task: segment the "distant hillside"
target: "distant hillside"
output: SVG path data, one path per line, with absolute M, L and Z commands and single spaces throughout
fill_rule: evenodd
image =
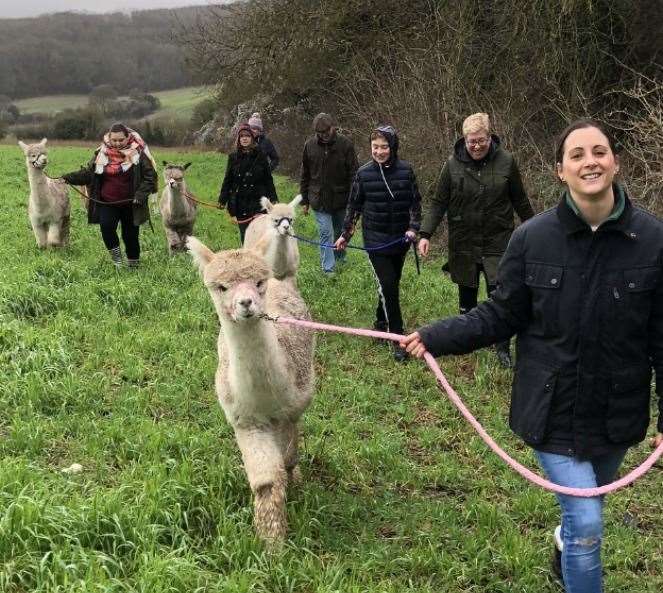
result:
M 136 88 L 152 91 L 184 87 L 197 82 L 185 68 L 183 51 L 175 44 L 174 37 L 181 25 L 189 24 L 205 14 L 207 7 L 192 7 L 172 10 L 155 10 L 136 12 L 129 15 L 119 13 L 100 15 L 64 13 L 27 19 L 0 19 L 0 95 L 7 95 L 15 99 L 45 95 L 66 94 L 88 94 L 92 88 L 101 84 L 111 84 L 122 94 Z

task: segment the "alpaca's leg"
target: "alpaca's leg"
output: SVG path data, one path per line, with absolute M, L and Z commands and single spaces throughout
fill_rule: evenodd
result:
M 41 224 L 31 221 L 33 232 L 39 249 L 43 249 L 47 247 L 48 243 L 48 233 L 46 225 Z
M 61 224 L 61 245 L 64 247 L 69 244 L 70 230 L 70 216 L 67 216 L 62 219 Z
M 287 479 L 282 456 L 279 446 L 274 434 L 262 431 L 237 429 L 235 432 L 238 445 L 242 454 L 245 470 L 252 490 L 254 494 L 254 522 L 257 534 L 262 539 L 270 543 L 274 543 L 284 538 L 287 530 L 287 522 L 285 505 L 286 499 L 286 485 Z
M 178 233 L 170 227 L 164 227 L 165 232 L 169 247 L 169 252 L 172 256 L 178 249 L 180 241 Z
M 59 223 L 51 223 L 48 225 L 47 238 L 47 243 L 49 247 L 59 247 L 61 244 L 61 228 Z
M 279 444 L 288 476 L 288 479 L 297 482 L 301 481 L 301 474 L 298 465 L 299 460 L 298 449 L 298 427 L 295 422 L 285 421 L 282 425 L 278 434 L 279 440 Z

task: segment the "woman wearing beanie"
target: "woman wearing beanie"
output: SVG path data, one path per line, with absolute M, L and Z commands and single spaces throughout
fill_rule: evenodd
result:
M 398 158 L 398 137 L 393 126 L 380 126 L 370 134 L 370 143 L 372 159 L 358 169 L 352 186 L 341 237 L 335 243 L 336 249 L 344 250 L 353 235 L 358 219 L 362 217 L 362 229 L 365 248 L 374 248 L 389 245 L 381 249 L 370 251 L 368 255 L 379 284 L 379 290 L 374 327 L 380 330 L 403 334 L 403 323 L 399 298 L 401 274 L 410 243 L 414 241 L 419 228 L 421 215 L 421 200 L 414 171 L 409 163 Z M 407 356 L 403 348 L 396 346 L 393 357 L 399 362 L 404 362 Z
M 447 215 L 449 234 L 448 262 L 444 269 L 449 271 L 453 282 L 458 285 L 460 313 L 465 313 L 476 306 L 481 272 L 484 274 L 488 295 L 495 290 L 498 263 L 505 250 L 514 227 L 514 208 L 522 222 L 529 219 L 534 213 L 525 192 L 518 168 L 511 154 L 502 147 L 499 137 L 491 133 L 489 116 L 484 113 L 476 113 L 466 118 L 462 126 L 463 136 L 456 143 L 452 154 L 443 166 L 436 194 L 432 197 L 429 210 L 424 218 L 418 248 L 423 257 L 429 252 L 429 240 L 443 218 Z M 509 341 L 496 345 L 498 360 L 503 367 L 511 367 Z
M 274 145 L 270 139 L 265 134 L 263 124 L 260 113 L 256 112 L 248 119 L 248 124 L 255 137 L 257 146 L 266 156 L 272 172 L 276 169 L 279 163 L 279 157 Z
M 219 198 L 219 204 L 221 208 L 227 208 L 233 222 L 238 225 L 240 234 L 240 241 L 243 245 L 246 229 L 250 223 L 262 210 L 260 199 L 264 196 L 274 202 L 278 201 L 270 168 L 266 157 L 257 147 L 254 136 L 248 123 L 241 123 L 237 129 L 236 135 L 235 150 L 229 155 L 224 178 L 221 187 Z
M 117 230 L 119 223 L 126 252 L 128 267 L 137 268 L 140 256 L 139 227 L 149 219 L 148 196 L 157 191 L 156 166 L 147 146 L 138 133 L 119 123 L 112 125 L 88 165 L 78 171 L 61 176 L 69 184 L 79 186 L 87 186 L 89 199 L 88 206 L 88 223 L 99 224 L 103 241 L 115 266 L 119 268 L 122 264 L 122 255 Z

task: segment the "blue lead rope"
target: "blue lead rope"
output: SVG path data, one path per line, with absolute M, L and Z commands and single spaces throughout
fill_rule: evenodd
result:
M 377 251 L 399 244 L 408 242 L 405 236 L 387 243 L 372 247 L 361 247 L 348 244 L 346 245 L 346 249 L 354 249 L 368 252 Z M 299 241 L 318 246 L 325 248 L 334 249 L 336 245 L 322 243 L 295 235 L 290 235 Z

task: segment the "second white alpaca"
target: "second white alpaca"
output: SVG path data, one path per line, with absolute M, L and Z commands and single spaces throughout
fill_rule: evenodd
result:
M 253 249 L 264 256 L 272 270 L 274 277 L 281 280 L 288 279 L 295 280 L 300 259 L 297 241 L 291 234 L 295 217 L 295 208 L 302 201 L 302 196 L 298 195 L 289 203 L 279 203 L 273 204 L 265 196 L 261 200 L 261 204 L 268 214 L 260 216 L 252 221 L 246 231 L 244 247 Z

